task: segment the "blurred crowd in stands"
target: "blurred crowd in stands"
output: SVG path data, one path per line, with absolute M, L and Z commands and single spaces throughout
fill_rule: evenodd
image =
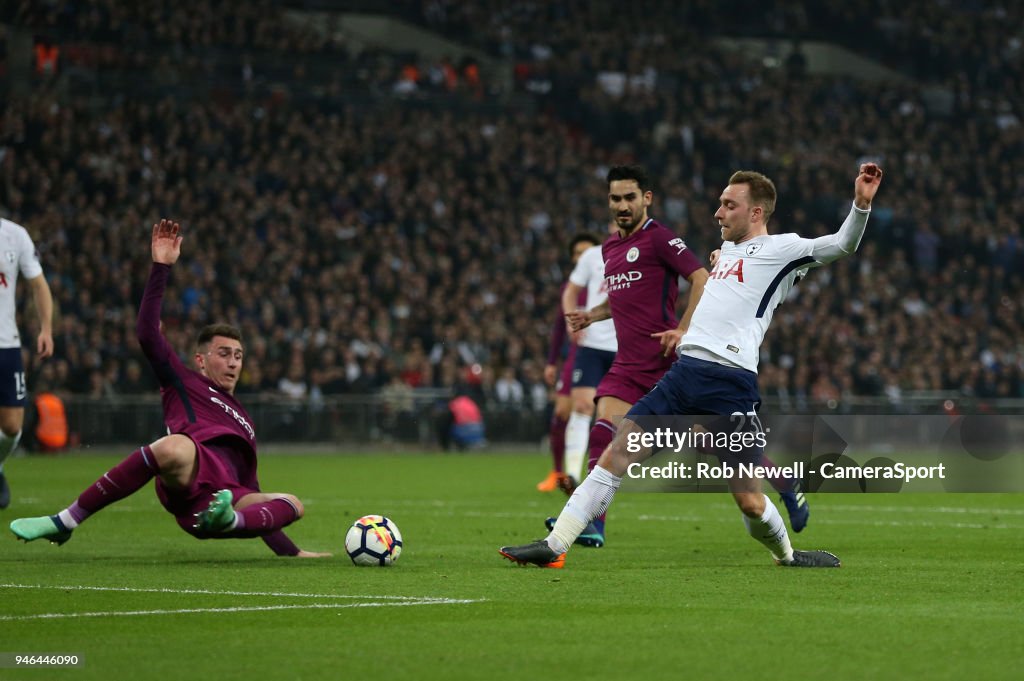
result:
M 81 48 L 114 44 L 140 72 L 194 79 L 217 49 L 277 54 L 278 67 L 309 83 L 307 97 L 279 97 L 245 89 L 217 98 L 154 97 L 122 92 L 104 102 L 65 96 L 44 84 L 0 104 L 0 214 L 26 226 L 36 241 L 56 299 L 55 359 L 29 363 L 29 387 L 101 396 L 151 391 L 153 380 L 134 339 L 135 312 L 149 266 L 148 227 L 162 215 L 182 221 L 187 242 L 164 305 L 165 334 L 187 356 L 197 327 L 218 319 L 241 325 L 248 358 L 239 391 L 273 393 L 296 400 L 378 391 L 400 402 L 415 388 L 467 389 L 491 405 L 542 410 L 548 398 L 541 376 L 561 283 L 568 273 L 564 244 L 578 230 L 605 233 L 605 169 L 615 162 L 643 162 L 656 178 L 653 216 L 674 228 L 702 258 L 718 245 L 713 211 L 732 170 L 757 169 L 774 178 L 781 198 L 769 229 L 816 236 L 835 230 L 848 210 L 857 163 L 875 159 L 887 172 L 864 242 L 855 257 L 811 273 L 780 309 L 763 347 L 760 378 L 763 393 L 797 410 L 867 395 L 899 402 L 907 392 L 938 391 L 987 398 L 1024 396 L 1024 82 L 1020 6 L 957 2 L 823 2 L 810 9 L 787 1 L 743 18 L 737 32 L 829 37 L 903 72 L 904 80 L 875 83 L 809 73 L 799 58 L 769 65 L 712 43 L 735 2 L 640 2 L 628 12 L 606 2 L 402 2 L 407 17 L 506 60 L 530 106 L 502 106 L 504 94 L 478 84 L 461 55 L 435 63 L 388 51 L 353 52 L 331 35 L 291 27 L 273 2 L 246 3 L 242 9 L 197 1 L 22 2 L 5 20 L 40 31 L 55 30 Z M 307 54 L 328 55 L 340 72 L 324 86 Z M 350 68 L 373 97 L 357 103 L 345 97 Z M 21 314 L 25 341 L 34 339 L 32 315 Z M 408 98 L 420 90 L 439 94 L 426 104 Z
M 128 97 L 181 88 L 213 96 L 238 89 L 251 96 L 304 95 L 311 92 L 335 95 L 372 92 L 414 96 L 420 93 L 457 92 L 484 97 L 484 86 L 478 63 L 469 55 L 424 58 L 413 51 L 365 44 L 333 18 L 302 19 L 277 0 L 260 0 L 230 5 L 199 0 L 146 0 L 138 3 L 121 0 L 21 0 L 0 11 L 0 21 L 9 21 L 35 30 L 36 71 L 45 76 L 59 68 L 80 78 L 92 75 L 101 87 L 116 86 Z

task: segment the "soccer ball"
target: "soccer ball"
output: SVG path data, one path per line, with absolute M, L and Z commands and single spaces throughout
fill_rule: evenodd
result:
M 393 521 L 380 515 L 368 515 L 360 518 L 349 528 L 345 540 L 345 549 L 355 565 L 365 566 L 389 566 L 399 558 L 403 546 L 401 533 Z

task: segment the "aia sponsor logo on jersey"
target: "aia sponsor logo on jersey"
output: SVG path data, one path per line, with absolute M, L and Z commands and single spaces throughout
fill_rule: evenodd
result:
M 744 283 L 743 270 L 743 259 L 741 258 L 731 262 L 720 260 L 710 274 L 711 279 L 721 280 L 732 276 L 736 278 L 738 282 Z
M 7 277 L 6 279 L 6 274 L 2 272 L 0 272 L 0 284 L 3 288 L 7 288 L 8 286 Z

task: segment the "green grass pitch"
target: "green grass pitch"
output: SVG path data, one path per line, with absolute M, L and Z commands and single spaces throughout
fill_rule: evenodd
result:
M 572 550 L 563 571 L 516 567 L 499 557 L 497 547 L 543 536 L 543 518 L 560 510 L 565 497 L 534 491 L 548 464 L 543 453 L 491 455 L 263 455 L 260 480 L 268 491 L 292 491 L 306 502 L 307 515 L 288 531 L 302 548 L 334 551 L 335 558 L 320 561 L 275 558 L 259 540 L 198 541 L 182 533 L 147 488 L 89 520 L 65 546 L 17 543 L 5 527 L 15 517 L 56 512 L 123 454 L 24 458 L 7 462 L 13 502 L 1 515 L 5 534 L 0 548 L 0 652 L 78 653 L 85 665 L 73 670 L 0 669 L 0 679 L 325 679 L 329 678 L 442 679 L 723 679 L 766 674 L 774 678 L 1019 679 L 1019 646 L 1024 637 L 1024 495 L 813 495 L 811 525 L 793 541 L 798 548 L 829 548 L 843 559 L 840 570 L 792 570 L 773 567 L 766 551 L 745 534 L 739 515 L 726 496 L 706 494 L 620 494 L 611 510 L 606 548 Z M 367 512 L 393 518 L 404 534 L 405 550 L 393 568 L 356 568 L 341 544 L 348 524 Z

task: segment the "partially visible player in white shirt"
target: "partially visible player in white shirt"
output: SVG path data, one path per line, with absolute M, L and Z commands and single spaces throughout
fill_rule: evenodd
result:
M 595 410 L 594 402 L 598 384 L 610 367 L 618 348 L 614 322 L 609 318 L 592 324 L 581 332 L 568 331 L 577 342 L 576 367 L 581 366 L 581 351 L 588 370 L 585 376 L 581 368 L 574 369 L 571 394 L 572 408 L 565 432 L 564 472 L 571 478 L 563 488 L 570 492 L 581 479 L 584 459 L 587 453 L 591 424 Z M 605 288 L 604 263 L 601 244 L 588 248 L 579 258 L 570 276 L 562 297 L 563 314 L 577 312 L 577 300 L 581 290 L 586 289 L 586 311 L 592 310 L 607 301 L 607 293 Z M 617 231 L 617 225 L 610 223 L 609 232 Z M 597 413 L 597 419 L 608 418 L 607 414 Z
M 27 389 L 21 352 L 22 344 L 16 324 L 16 286 L 19 274 L 28 282 L 39 318 L 40 330 L 36 343 L 37 357 L 44 358 L 53 355 L 52 321 L 53 311 L 52 296 L 43 272 L 36 249 L 26 230 L 19 224 L 0 218 L 0 509 L 6 508 L 10 501 L 10 492 L 4 471 L 4 462 L 17 446 L 22 434 Z
M 874 163 L 861 164 L 855 183 L 855 197 L 850 212 L 837 233 L 809 240 L 793 234 L 768 235 L 767 224 L 776 204 L 775 185 L 760 173 L 742 171 L 734 174 L 720 196 L 720 205 L 715 214 L 724 244 L 687 330 L 677 346 L 679 358 L 651 392 L 638 401 L 622 421 L 614 440 L 605 450 L 595 468 L 569 499 L 548 538 L 530 544 L 502 547 L 501 553 L 513 561 L 547 567 L 563 567 L 565 554 L 589 522 L 607 510 L 629 466 L 651 457 L 651 449 L 626 446 L 645 430 L 636 420 L 649 415 L 729 414 L 754 415 L 760 399 L 756 381 L 758 351 L 775 309 L 803 271 L 854 253 L 863 236 L 873 199 L 882 180 L 882 170 Z M 767 548 L 779 565 L 801 567 L 839 567 L 840 560 L 826 551 L 794 551 L 779 511 L 761 489 L 761 480 L 736 477 L 729 481 L 730 490 L 742 514 L 749 534 Z

